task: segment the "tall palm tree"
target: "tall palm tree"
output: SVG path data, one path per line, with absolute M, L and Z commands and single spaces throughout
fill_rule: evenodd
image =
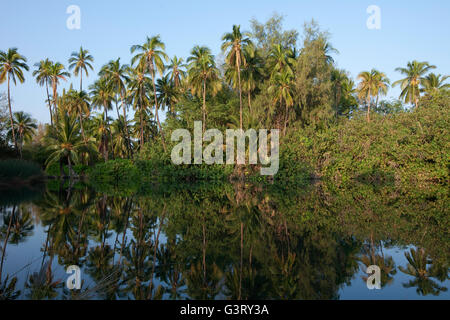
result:
M 156 92 L 156 71 L 162 76 L 164 72 L 164 64 L 163 60 L 167 62 L 168 57 L 164 51 L 165 49 L 165 45 L 160 39 L 160 35 L 152 37 L 147 37 L 146 42 L 142 45 L 133 45 L 131 48 L 131 53 L 139 52 L 132 58 L 132 66 L 137 62 L 142 67 L 147 69 L 152 78 L 153 88 L 153 92 Z M 159 108 L 158 103 L 157 94 L 154 95 L 155 111 L 156 118 L 161 135 L 163 147 L 166 152 L 166 147 L 164 133 L 161 126 L 158 109 Z
M 289 72 L 286 71 L 282 73 L 277 73 L 273 78 L 270 86 L 268 90 L 271 95 L 273 96 L 274 104 L 279 103 L 282 109 L 284 101 L 285 108 L 285 112 L 284 127 L 283 132 L 285 135 L 288 119 L 289 111 L 289 107 L 292 107 L 294 103 L 293 97 L 292 82 L 292 77 Z
M 201 96 L 203 99 L 203 105 L 202 109 L 203 117 L 203 133 L 206 129 L 206 102 L 207 84 L 214 96 L 220 89 L 221 85 L 219 76 L 219 72 L 214 61 L 214 57 L 211 53 L 210 49 L 204 46 L 195 46 L 191 52 L 191 56 L 186 60 L 189 64 L 188 75 L 188 82 L 192 92 L 195 95 Z
M 90 91 L 91 101 L 92 107 L 97 108 L 101 110 L 102 109 L 105 116 L 105 121 L 108 117 L 108 111 L 112 110 L 112 103 L 114 99 L 113 95 L 113 91 L 109 85 L 106 78 L 102 77 L 96 81 L 89 87 Z
M 74 76 L 78 76 L 79 73 L 80 75 L 80 91 L 82 91 L 83 71 L 85 72 L 87 78 L 89 76 L 88 72 L 88 68 L 92 70 L 93 70 L 93 68 L 90 62 L 94 62 L 94 59 L 92 55 L 90 55 L 88 50 L 84 50 L 81 46 L 79 52 L 72 52 L 71 56 L 68 61 L 69 63 L 69 70 L 74 70 Z
M 427 62 L 419 62 L 415 60 L 408 63 L 406 68 L 396 68 L 395 70 L 401 73 L 406 76 L 405 78 L 397 81 L 393 83 L 393 86 L 400 84 L 402 90 L 400 95 L 400 99 L 404 99 L 405 103 L 415 104 L 413 105 L 418 108 L 420 96 L 420 86 L 425 79 L 425 74 L 430 70 L 436 68 L 434 65 L 431 65 Z
M 13 116 L 11 107 L 10 86 L 10 80 L 12 79 L 13 83 L 16 84 L 16 78 L 22 84 L 25 80 L 23 70 L 29 71 L 28 65 L 26 64 L 27 60 L 24 56 L 20 55 L 17 48 L 11 48 L 6 52 L 0 50 L 0 84 L 7 81 L 8 91 L 8 103 L 10 119 L 10 123 L 12 130 L 13 142 L 17 150 L 17 143 L 15 139 L 16 136 L 14 131 Z
M 132 154 L 130 137 L 128 129 L 127 116 L 126 110 L 127 108 L 125 101 L 126 95 L 126 81 L 128 81 L 127 73 L 129 68 L 127 64 L 121 65 L 119 57 L 117 60 L 113 60 L 101 68 L 99 75 L 106 78 L 114 92 L 120 97 L 123 113 L 123 117 L 125 125 L 123 126 L 125 138 L 126 142 L 129 157 Z
M 70 73 L 67 72 L 62 64 L 58 62 L 51 64 L 49 73 L 52 84 L 53 94 L 54 111 L 56 116 L 56 121 L 58 122 L 59 120 L 57 103 L 58 99 L 57 92 L 57 87 L 59 83 L 60 80 L 66 81 L 69 76 L 70 78 Z
M 238 84 L 240 104 L 240 128 L 243 129 L 243 113 L 242 96 L 241 73 L 241 65 L 246 66 L 246 58 L 243 52 L 244 48 L 251 43 L 250 39 L 247 34 L 242 34 L 240 30 L 240 26 L 233 25 L 233 30 L 231 33 L 227 33 L 222 37 L 222 41 L 224 41 L 222 45 L 222 51 L 227 52 L 226 63 L 230 66 L 234 66 L 236 70 L 238 79 Z
M 33 71 L 33 75 L 36 79 L 36 82 L 41 86 L 45 85 L 46 89 L 47 96 L 47 100 L 49 108 L 50 115 L 51 125 L 53 125 L 53 119 L 52 110 L 49 92 L 48 85 L 50 81 L 51 83 L 50 70 L 52 64 L 53 64 L 48 58 L 44 60 L 42 60 L 34 65 L 37 69 Z
M 251 98 L 252 92 L 256 89 L 258 82 L 262 80 L 263 74 L 263 62 L 259 52 L 257 48 L 253 45 L 249 45 L 244 48 L 244 54 L 246 61 L 246 65 L 242 72 L 243 88 L 247 93 L 249 110 L 251 111 Z
M 423 89 L 422 87 L 421 92 L 424 92 L 431 95 L 442 90 L 450 89 L 450 84 L 444 82 L 450 77 L 450 76 L 443 76 L 440 74 L 430 73 L 423 79 L 422 83 Z
M 387 77 L 383 72 L 378 72 L 377 76 L 375 80 L 375 92 L 376 96 L 375 107 L 376 109 L 378 106 L 379 95 L 384 96 L 388 93 L 387 92 L 390 84 L 390 80 Z
M 173 83 L 175 87 L 175 88 L 179 88 L 186 77 L 186 71 L 183 69 L 187 67 L 186 66 L 183 62 L 183 58 L 177 58 L 177 56 L 173 56 L 175 57 L 171 59 L 170 63 L 167 67 L 168 71 L 169 69 L 168 75 L 170 79 Z
M 67 100 L 67 110 L 70 116 L 73 114 L 77 116 L 80 123 L 81 131 L 84 142 L 87 143 L 83 122 L 83 118 L 88 118 L 90 114 L 90 99 L 88 94 L 84 91 L 79 92 L 75 90 L 71 89 L 66 95 Z
M 364 71 L 358 74 L 358 80 L 360 80 L 358 87 L 358 95 L 360 99 L 366 103 L 367 107 L 367 121 L 370 122 L 370 108 L 372 104 L 373 97 L 377 97 L 377 103 L 378 101 L 378 96 L 386 94 L 389 82 L 385 74 L 375 69 L 370 70 L 372 71 Z
M 30 115 L 22 111 L 14 113 L 14 129 L 17 136 L 16 141 L 18 140 L 20 144 L 19 150 L 21 159 L 22 155 L 23 145 L 24 141 L 30 141 L 37 127 L 36 120 L 32 119 Z M 7 136 L 12 136 L 14 132 L 10 129 Z
M 129 79 L 128 84 L 129 90 L 128 97 L 135 110 L 138 110 L 139 116 L 140 132 L 139 136 L 140 144 L 141 150 L 145 144 L 144 129 L 144 114 L 147 108 L 150 104 L 150 100 L 147 94 L 149 90 L 150 86 L 150 80 L 146 74 L 146 69 L 143 69 L 138 66 L 137 68 L 130 68 L 129 73 Z

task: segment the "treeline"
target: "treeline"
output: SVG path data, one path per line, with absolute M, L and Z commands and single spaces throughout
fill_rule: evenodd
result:
M 167 57 L 165 44 L 159 36 L 148 37 L 144 43 L 130 48 L 133 57 L 128 65 L 119 59 L 109 61 L 98 71 L 98 79 L 89 87 L 83 86 L 83 80 L 93 72 L 94 57 L 85 48 L 71 54 L 67 66 L 46 58 L 35 64 L 33 75 L 36 81 L 45 91 L 51 124 L 39 126 L 27 113 L 12 111 L 11 85 L 25 81 L 24 71 L 29 69 L 26 58 L 15 48 L 0 52 L 0 82 L 7 84 L 7 94 L 1 102 L 8 108 L 2 118 L 2 140 L 4 149 L 13 148 L 20 157 L 30 158 L 49 168 L 60 166 L 60 173 L 67 165 L 67 175 L 74 175 L 73 165 L 88 165 L 115 159 L 142 159 L 168 157 L 171 132 L 178 128 L 193 128 L 193 121 L 202 120 L 204 131 L 210 128 L 224 129 L 233 128 L 279 128 L 282 133 L 282 151 L 300 147 L 304 138 L 316 145 L 316 137 L 329 137 L 334 142 L 337 134 L 348 138 L 329 145 L 319 153 L 309 154 L 316 159 L 310 163 L 316 172 L 323 168 L 324 157 L 331 152 L 346 154 L 347 149 L 367 142 L 362 132 L 375 135 L 381 132 L 399 133 L 377 119 L 397 113 L 401 115 L 389 119 L 392 127 L 405 126 L 403 130 L 414 130 L 417 118 L 427 106 L 422 101 L 442 97 L 440 107 L 426 113 L 447 124 L 448 119 L 432 112 L 448 112 L 448 90 L 450 85 L 445 83 L 448 77 L 429 72 L 436 67 L 426 62 L 411 61 L 405 68 L 395 69 L 404 77 L 391 84 L 402 88 L 399 100 L 391 101 L 381 100 L 387 93 L 391 82 L 381 70 L 361 71 L 355 82 L 346 70 L 338 69 L 332 55 L 338 51 L 331 44 L 329 34 L 320 30 L 316 22 L 305 23 L 301 44 L 297 30 L 283 30 L 281 16 L 274 16 L 263 24 L 253 19 L 251 33 L 244 32 L 236 25 L 222 37 L 223 61 L 213 55 L 211 49 L 205 46 L 195 46 L 187 59 Z M 69 90 L 57 90 L 72 75 L 79 78 L 79 89 L 71 85 Z M 404 157 L 413 162 L 418 158 L 410 154 Z M 160 118 L 160 111 L 167 112 L 163 122 Z M 360 159 L 355 154 L 354 163 L 345 165 L 356 165 Z M 360 119 L 360 113 L 366 114 L 364 124 Z M 283 168 L 296 164 L 282 163 Z M 448 152 L 448 144 L 441 152 Z M 375 152 L 368 144 L 366 149 Z M 339 162 L 339 156 L 332 160 Z

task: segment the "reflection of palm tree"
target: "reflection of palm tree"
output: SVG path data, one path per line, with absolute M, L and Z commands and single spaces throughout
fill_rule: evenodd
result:
M 53 276 L 51 269 L 51 263 L 47 262 L 44 266 L 42 266 L 39 272 L 36 272 L 29 276 L 28 280 L 25 286 L 25 288 L 29 290 L 27 297 L 32 300 L 37 300 L 52 299 L 57 296 L 57 289 L 62 286 L 61 280 L 54 281 Z
M 362 271 L 365 273 L 369 266 L 378 266 L 381 271 L 381 287 L 392 284 L 394 279 L 393 276 L 397 273 L 395 263 L 392 257 L 390 256 L 385 257 L 383 252 L 380 256 L 380 254 L 376 254 L 376 247 L 373 240 L 373 236 L 371 233 L 371 241 L 369 246 L 365 246 L 365 254 L 359 259 L 365 267 Z M 363 276 L 362 278 L 364 282 L 367 282 L 368 276 Z M 382 249 L 382 243 L 381 246 Z
M 209 270 L 211 270 L 205 274 L 201 263 L 191 265 L 190 269 L 186 271 L 184 275 L 187 285 L 187 292 L 190 297 L 195 300 L 213 300 L 217 295 L 220 291 L 220 281 L 222 278 L 222 273 L 218 267 L 214 262 Z
M 179 289 L 184 286 L 185 282 L 182 273 L 182 265 L 178 261 L 176 249 L 176 245 L 175 240 L 168 240 L 169 243 L 165 245 L 162 245 L 158 252 L 158 263 L 157 276 L 165 283 L 170 286 L 164 290 L 170 293 L 170 299 L 179 299 L 185 291 Z
M 447 291 L 447 288 L 440 286 L 430 278 L 434 276 L 431 268 L 427 268 L 427 265 L 432 264 L 432 262 L 428 257 L 426 252 L 423 248 L 419 248 L 416 250 L 411 248 L 410 252 L 406 252 L 405 256 L 408 261 L 406 268 L 400 266 L 399 268 L 402 272 L 406 274 L 414 277 L 414 279 L 403 285 L 406 288 L 410 288 L 417 287 L 416 292 L 420 295 L 426 295 L 431 294 L 437 296 L 443 291 Z
M 7 276 L 4 281 L 0 281 L 0 301 L 5 300 L 13 300 L 17 299 L 20 295 L 21 291 L 19 290 L 17 291 L 15 290 L 17 281 L 17 277 L 13 277 L 8 283 L 9 277 L 10 276 Z

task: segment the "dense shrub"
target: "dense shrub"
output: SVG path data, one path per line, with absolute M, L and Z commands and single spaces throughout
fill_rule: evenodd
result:
M 43 174 L 41 170 L 40 166 L 32 162 L 22 160 L 14 159 L 7 160 L 0 160 L 0 180 L 21 179 L 28 179 L 42 177 Z

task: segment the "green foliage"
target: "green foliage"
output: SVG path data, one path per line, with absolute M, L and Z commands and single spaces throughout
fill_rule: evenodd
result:
M 12 179 L 16 178 L 26 180 L 24 179 L 39 178 L 43 176 L 40 166 L 32 162 L 14 159 L 10 159 L 8 160 L 4 160 L 0 161 L 0 180 L 6 181 Z

